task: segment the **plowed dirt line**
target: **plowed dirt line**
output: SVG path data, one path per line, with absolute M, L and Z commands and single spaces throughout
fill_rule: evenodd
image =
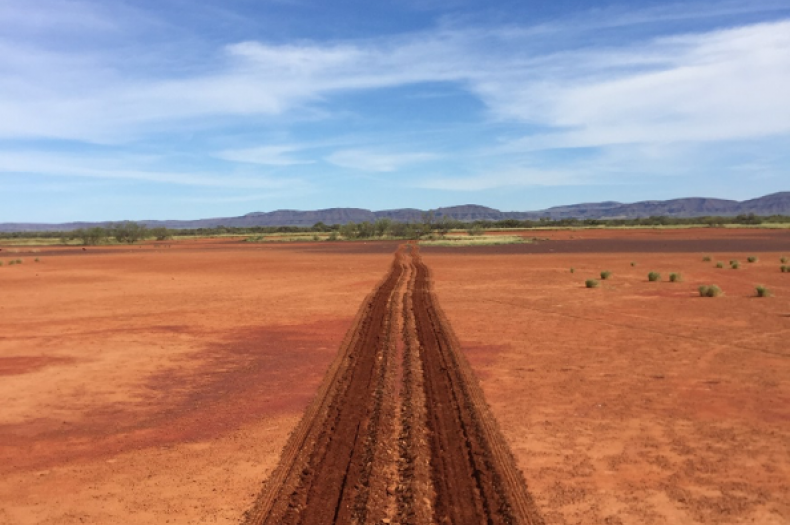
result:
M 473 524 L 537 524 L 542 523 L 514 461 L 453 334 L 436 301 L 428 269 L 415 246 L 398 248 L 389 273 L 367 298 L 313 402 L 283 451 L 281 461 L 243 522 L 248 525 L 277 524 L 298 525 L 384 523 L 419 525 L 432 523 Z

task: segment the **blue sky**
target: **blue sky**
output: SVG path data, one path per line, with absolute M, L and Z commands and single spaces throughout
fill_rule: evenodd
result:
M 745 199 L 790 188 L 790 1 L 634 2 L 409 0 L 372 2 L 291 0 L 151 1 L 0 0 L 0 222 L 205 218 L 279 209 L 438 207 L 472 202 L 506 210 L 534 210 L 556 205 L 605 200 L 632 201 L 696 196 Z

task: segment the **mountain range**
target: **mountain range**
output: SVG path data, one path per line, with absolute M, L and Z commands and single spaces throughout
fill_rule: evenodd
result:
M 537 211 L 505 212 L 493 208 L 471 204 L 433 209 L 436 218 L 447 217 L 462 221 L 517 219 L 521 220 L 546 218 L 555 219 L 575 218 L 580 219 L 612 219 L 657 216 L 685 217 L 708 216 L 735 216 L 740 214 L 771 215 L 790 215 L 790 192 L 780 192 L 754 199 L 741 201 L 706 198 L 686 198 L 660 201 L 656 200 L 627 203 L 611 201 L 557 206 Z M 385 218 L 400 222 L 420 221 L 424 210 L 409 208 L 375 211 L 358 208 L 331 208 L 310 211 L 290 210 L 279 210 L 268 212 L 254 212 L 238 217 L 225 217 L 191 220 L 149 220 L 135 221 L 150 227 L 164 227 L 176 229 L 224 226 L 231 227 L 276 226 L 311 226 L 320 221 L 329 225 L 368 221 Z M 99 222 L 74 222 L 55 224 L 31 223 L 0 223 L 0 232 L 29 231 L 67 231 L 82 228 L 108 225 L 109 221 Z

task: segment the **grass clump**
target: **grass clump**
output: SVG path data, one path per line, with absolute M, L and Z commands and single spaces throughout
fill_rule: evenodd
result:
M 769 297 L 772 295 L 768 288 L 763 285 L 760 285 L 756 286 L 756 293 L 757 297 Z
M 753 263 L 757 262 L 758 258 L 754 256 L 750 256 L 746 258 L 749 263 Z
M 575 273 L 575 268 L 571 267 L 570 269 L 570 273 Z
M 648 275 L 648 279 L 651 283 L 652 282 L 660 281 L 661 277 L 661 274 L 657 272 L 653 271 L 650 271 Z
M 589 279 L 585 281 L 585 286 L 588 288 L 597 288 L 599 285 L 599 281 L 595 279 Z
M 788 258 L 783 256 L 783 257 L 780 258 L 780 262 L 784 264 L 788 262 Z
M 717 285 L 713 284 L 714 285 L 703 285 L 699 286 L 698 290 L 700 297 L 717 297 L 722 295 L 722 291 Z
M 702 258 L 703 262 L 710 262 L 711 260 L 712 259 L 708 256 L 706 256 Z
M 637 263 L 633 261 L 629 264 L 633 267 L 635 267 Z
M 39 261 L 40 263 L 40 260 L 37 256 L 34 260 L 34 262 L 38 263 Z
M 790 272 L 790 266 L 781 265 L 780 270 L 782 273 L 786 273 Z
M 735 269 L 735 270 L 739 269 L 740 265 L 739 261 L 735 260 L 731 260 L 730 263 L 731 269 Z
M 600 272 L 600 276 L 602 280 L 607 280 L 612 274 L 612 272 L 608 270 L 607 270 Z
M 720 261 L 716 263 L 716 268 L 722 268 L 724 267 L 724 263 Z
M 682 281 L 682 277 L 680 273 L 670 273 L 669 278 L 670 282 L 680 282 Z

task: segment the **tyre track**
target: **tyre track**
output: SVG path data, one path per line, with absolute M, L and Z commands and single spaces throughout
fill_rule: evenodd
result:
M 303 525 L 385 523 L 420 525 L 432 523 L 475 524 L 542 524 L 512 456 L 484 400 L 482 393 L 436 300 L 428 267 L 423 263 L 416 245 L 400 246 L 388 274 L 367 297 L 317 395 L 283 451 L 281 461 L 243 521 L 245 525 Z

